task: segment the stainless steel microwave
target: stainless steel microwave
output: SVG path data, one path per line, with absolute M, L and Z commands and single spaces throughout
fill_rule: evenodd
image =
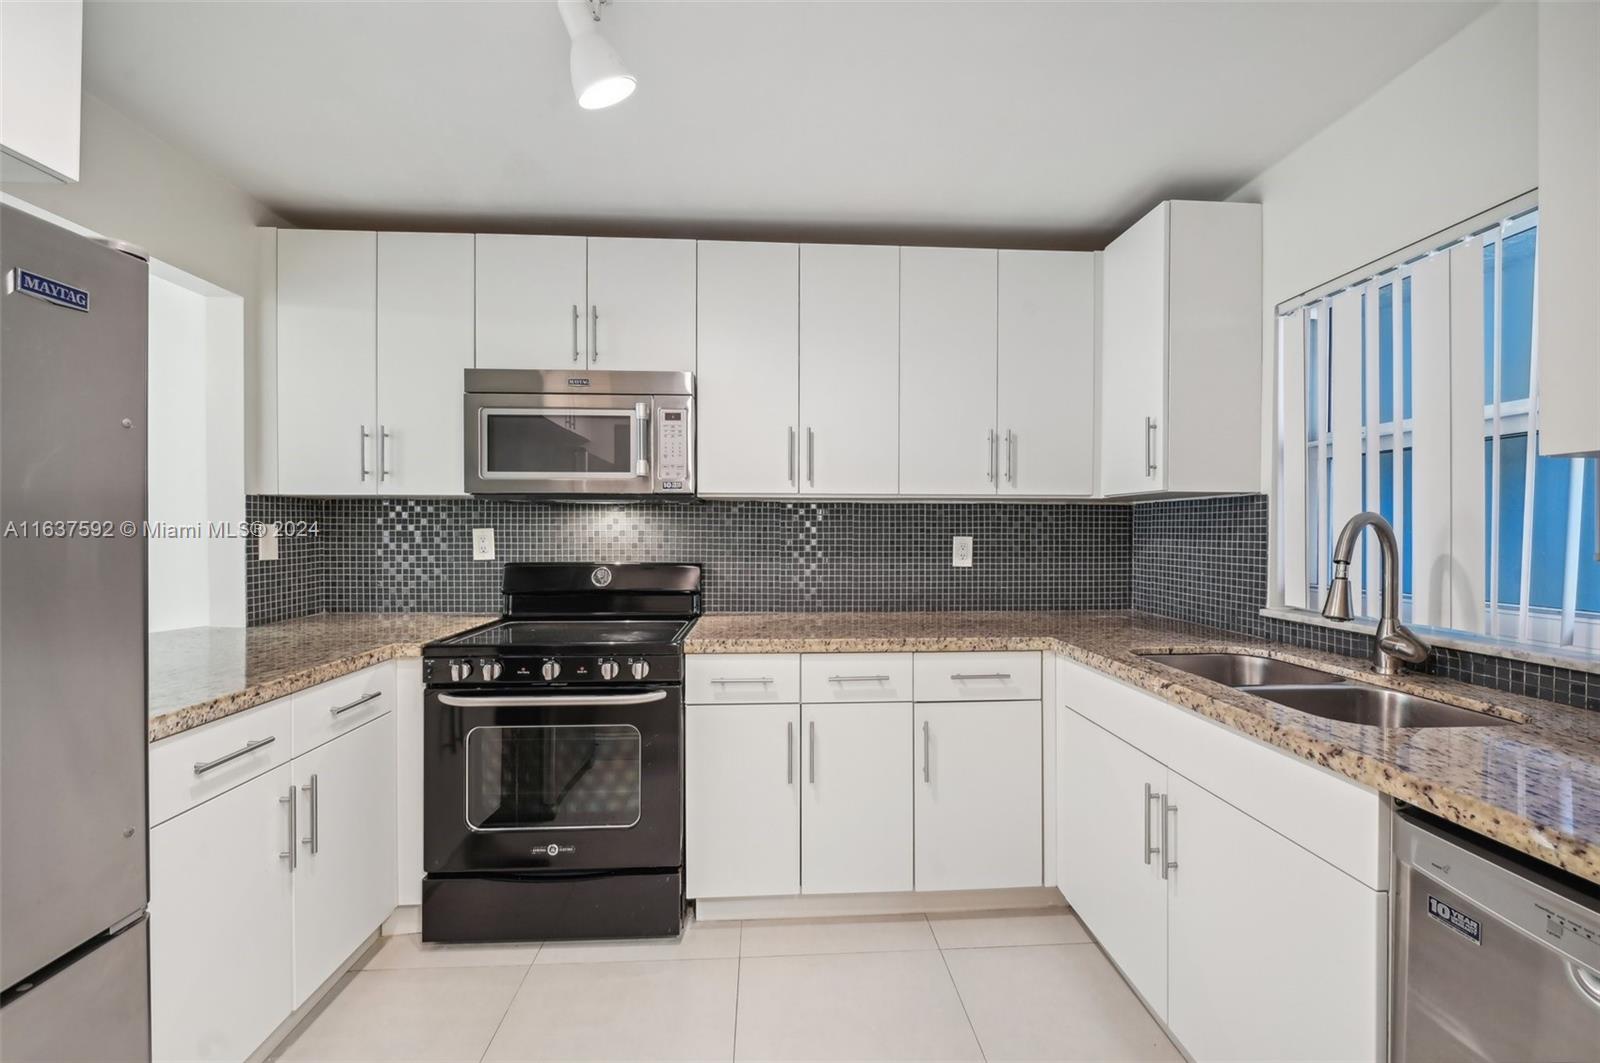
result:
M 465 370 L 464 422 L 465 490 L 472 494 L 607 496 L 652 495 L 693 496 L 695 450 L 693 376 L 687 372 L 496 370 Z

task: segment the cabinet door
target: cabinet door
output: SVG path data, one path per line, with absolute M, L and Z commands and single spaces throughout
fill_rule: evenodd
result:
M 279 230 L 277 276 L 279 489 L 286 494 L 331 495 L 371 494 L 375 491 L 376 369 L 376 234 L 372 232 L 301 230 Z
M 1385 1031 L 1385 972 L 1386 895 L 1364 885 L 1174 772 L 1169 775 L 1172 871 L 1168 886 L 1168 1025 L 1193 1060 L 1373 1060 L 1383 1058 Z
M 1036 886 L 1042 884 L 1042 727 L 1040 702 L 917 703 L 912 741 L 915 770 L 915 888 L 920 891 Z
M 900 347 L 899 324 L 900 250 L 891 246 L 807 245 L 800 249 L 800 411 L 804 473 L 800 477 L 800 492 L 831 495 L 893 495 L 899 490 L 899 413 L 898 404 Z
M 1159 1017 L 1167 1014 L 1167 893 L 1160 871 L 1159 854 L 1146 851 L 1159 847 L 1159 796 L 1166 791 L 1167 768 L 1070 710 L 1059 714 L 1057 775 L 1059 837 L 1057 878 L 1064 897 Z
M 694 241 L 623 238 L 592 238 L 588 240 L 589 368 L 599 370 L 695 371 L 696 319 L 696 247 Z
M 801 719 L 804 728 L 801 765 L 803 783 L 801 808 L 801 889 L 805 894 L 909 891 L 913 888 L 913 770 L 904 745 L 913 725 L 911 703 L 875 703 L 871 704 L 809 704 L 802 706 Z
M 798 247 L 793 244 L 702 241 L 698 248 L 698 357 L 696 387 L 700 491 L 704 494 L 793 494 L 798 480 L 798 390 L 799 386 Z
M 396 904 L 395 730 L 393 713 L 388 713 L 295 759 L 292 764 L 299 808 L 298 866 L 294 876 L 294 1007 L 299 1007 L 392 912 Z
M 551 369 L 584 368 L 587 353 L 587 241 L 584 237 L 531 235 L 479 234 L 475 237 L 475 293 L 476 367 L 499 369 Z
M 901 248 L 900 489 L 904 495 L 978 496 L 996 493 L 1000 458 L 996 429 L 997 253 L 992 250 L 934 248 Z
M 685 803 L 686 809 L 685 890 L 689 898 L 793 895 L 800 891 L 799 705 L 776 705 L 689 705 L 686 710 Z
M 379 493 L 399 495 L 463 494 L 463 473 L 461 413 L 464 370 L 473 366 L 474 319 L 473 298 L 474 251 L 471 234 L 385 233 L 378 235 L 377 336 L 377 416 L 379 436 L 376 466 Z
M 1100 491 L 1106 495 L 1130 494 L 1160 490 L 1164 484 L 1165 394 L 1167 330 L 1167 261 L 1169 204 L 1161 205 L 1116 239 L 1103 253 L 1102 268 L 1100 455 Z
M 150 966 L 152 1054 L 155 1060 L 239 1061 L 248 1058 L 292 1011 L 291 869 L 285 854 L 292 844 L 288 826 L 291 769 L 287 763 L 156 826 L 150 830 Z
M 998 316 L 998 427 L 1001 434 L 1001 493 L 1034 496 L 1079 496 L 1093 493 L 1096 389 L 1095 359 L 1096 265 L 1093 253 L 1034 251 L 1000 251 L 999 255 Z

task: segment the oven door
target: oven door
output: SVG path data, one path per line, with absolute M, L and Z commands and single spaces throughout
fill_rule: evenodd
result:
M 544 395 L 465 393 L 465 489 L 472 494 L 590 494 L 619 495 L 649 493 L 654 489 L 649 450 L 652 398 L 648 396 L 558 394 Z
M 633 687 L 589 693 L 583 691 L 429 690 L 425 700 L 424 831 L 425 869 L 430 874 L 497 871 L 679 868 L 682 861 L 682 695 L 680 689 Z

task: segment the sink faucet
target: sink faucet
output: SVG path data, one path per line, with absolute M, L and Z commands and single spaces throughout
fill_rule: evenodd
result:
M 1432 649 L 1399 621 L 1401 597 L 1398 547 L 1393 528 L 1383 516 L 1370 511 L 1356 514 L 1343 526 L 1333 552 L 1334 573 L 1322 611 L 1325 617 L 1338 621 L 1350 621 L 1353 615 L 1352 594 L 1348 573 L 1351 556 L 1363 530 L 1370 525 L 1379 543 L 1381 563 L 1380 619 L 1375 634 L 1373 667 L 1380 675 L 1400 674 L 1402 662 L 1421 664 L 1430 654 Z

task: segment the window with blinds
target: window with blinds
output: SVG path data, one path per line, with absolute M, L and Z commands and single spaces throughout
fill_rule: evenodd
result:
M 1600 649 L 1600 559 L 1596 559 L 1596 460 L 1542 457 L 1537 454 L 1539 362 L 1534 310 L 1537 283 L 1538 213 L 1528 209 L 1485 225 L 1468 225 L 1439 247 L 1385 264 L 1352 282 L 1281 313 L 1278 319 L 1278 551 L 1283 605 L 1319 609 L 1331 570 L 1331 547 L 1346 519 L 1363 509 L 1379 511 L 1393 524 L 1401 546 L 1402 615 L 1409 622 L 1512 641 Z M 1351 565 L 1357 606 L 1365 616 L 1377 616 L 1379 581 L 1377 549 L 1369 535 Z

